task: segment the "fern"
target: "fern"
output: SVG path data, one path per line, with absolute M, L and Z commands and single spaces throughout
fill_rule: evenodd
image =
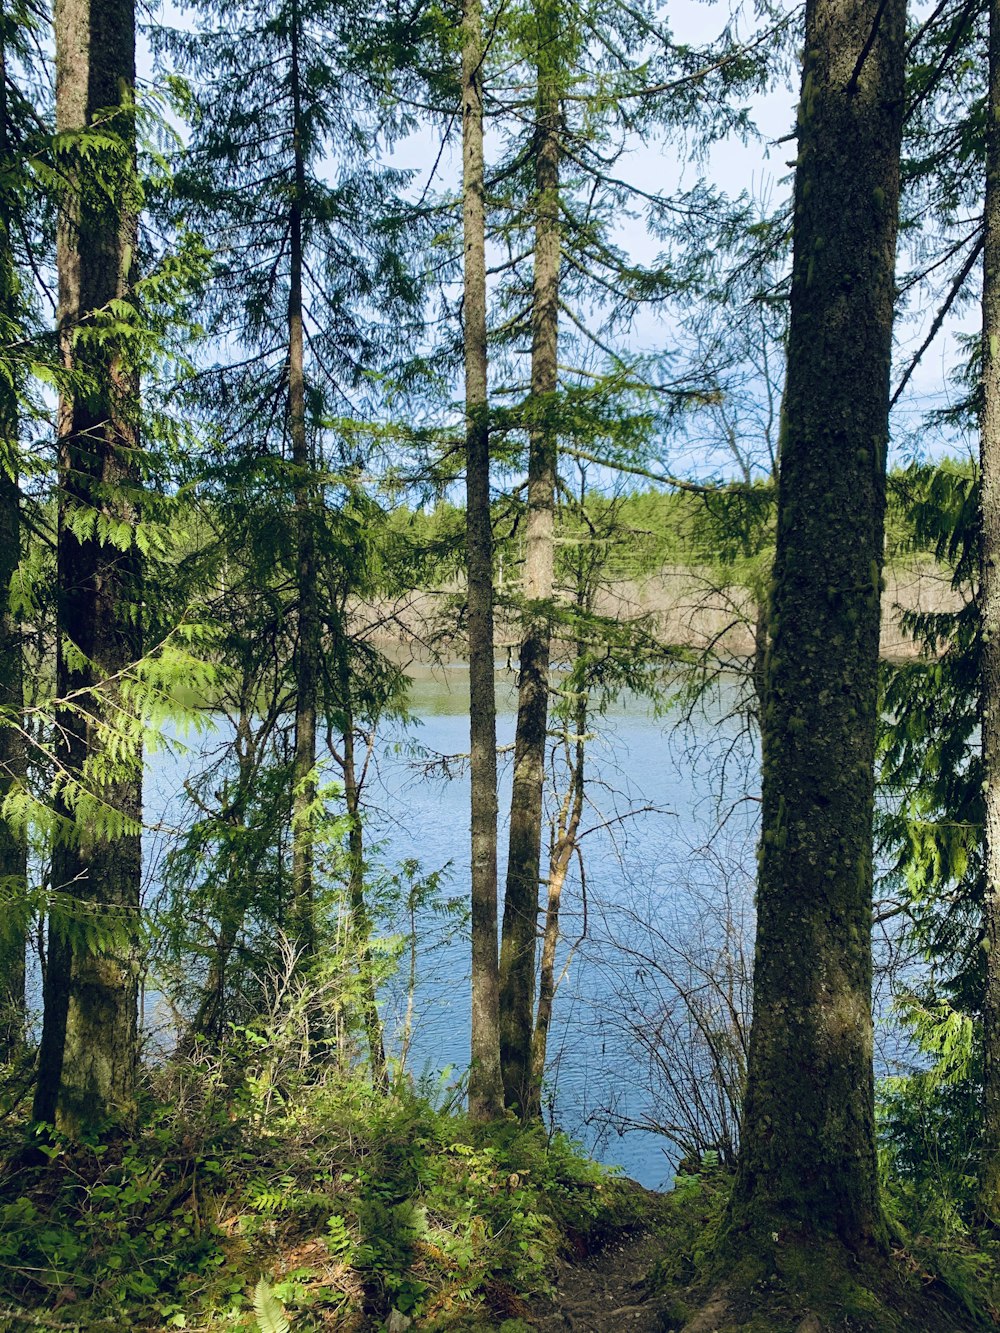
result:
M 258 1333 L 290 1333 L 290 1324 L 282 1305 L 275 1295 L 266 1279 L 262 1276 L 257 1282 L 254 1293 L 254 1307 L 257 1323 Z

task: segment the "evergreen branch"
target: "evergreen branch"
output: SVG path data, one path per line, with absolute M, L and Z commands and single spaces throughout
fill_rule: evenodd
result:
M 981 232 L 965 263 L 953 283 L 945 300 L 940 307 L 928 333 L 920 347 L 910 362 L 900 382 L 890 400 L 890 410 L 895 406 L 924 354 L 934 340 L 984 248 L 985 234 Z
M 709 484 L 694 482 L 662 471 L 658 472 L 635 463 L 601 457 L 587 451 L 561 443 L 559 452 L 572 458 L 602 466 L 612 470 L 642 477 L 677 490 L 703 495 L 748 493 L 760 489 L 743 482 L 722 482 Z
M 712 74 L 726 68 L 768 43 L 789 26 L 794 10 L 769 28 L 762 31 L 756 38 L 725 53 L 715 60 L 695 71 L 677 78 L 630 91 L 612 93 L 616 101 L 637 98 L 647 98 L 673 92 L 703 81 Z M 564 94 L 562 100 L 582 102 L 594 101 L 609 94 Z

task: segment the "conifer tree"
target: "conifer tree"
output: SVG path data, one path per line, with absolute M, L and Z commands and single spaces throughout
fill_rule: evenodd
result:
M 1000 4 L 992 0 L 989 7 L 989 51 L 986 114 L 986 150 L 982 319 L 982 392 L 980 434 L 980 696 L 985 870 L 984 924 L 986 975 L 983 1011 L 983 1140 L 980 1188 L 982 1208 L 989 1218 L 1000 1218 Z
M 25 759 L 21 727 L 23 662 L 20 630 L 8 600 L 20 553 L 20 432 L 24 377 L 15 357 L 0 362 L 0 715 L 7 724 L 0 727 L 0 803 L 23 778 Z M 13 68 L 21 35 L 29 28 L 30 14 L 20 3 L 0 13 L 0 344 L 16 344 L 24 339 L 27 303 L 21 290 L 15 246 L 16 220 L 22 209 L 23 162 L 19 160 L 18 137 L 24 138 L 23 108 L 14 104 L 18 94 Z M 26 891 L 26 846 L 23 837 L 6 821 L 0 820 L 0 901 L 8 905 L 0 931 L 0 1064 L 13 1053 L 23 1033 L 25 996 L 25 923 L 22 909 Z
M 494 205 L 510 271 L 502 298 L 511 305 L 503 339 L 513 358 L 530 346 L 530 388 L 505 424 L 517 424 L 527 439 L 527 482 L 519 611 L 521 627 L 517 717 L 501 959 L 501 1056 L 506 1104 L 522 1113 L 538 1099 L 531 1089 L 535 959 L 542 867 L 543 796 L 553 628 L 562 614 L 554 599 L 554 518 L 559 452 L 615 462 L 642 461 L 654 438 L 654 431 L 686 397 L 685 387 L 664 382 L 662 369 L 623 349 L 618 333 L 638 311 L 664 302 L 683 284 L 667 265 L 638 264 L 614 244 L 615 210 L 642 202 L 654 232 L 685 207 L 668 197 L 631 187 L 614 169 L 631 135 L 655 135 L 677 120 L 689 130 L 729 114 L 726 95 L 733 84 L 764 79 L 762 66 L 725 40 L 712 47 L 712 57 L 674 46 L 663 13 L 614 10 L 602 16 L 617 38 L 598 53 L 587 45 L 589 13 L 571 0 L 537 0 L 512 21 L 510 43 L 521 57 L 533 98 L 498 99 L 501 108 L 528 122 L 495 174 L 514 183 Z M 530 280 L 524 272 L 524 232 L 532 231 Z M 711 83 L 722 98 L 707 112 L 704 94 Z
M 882 1242 L 884 1231 L 877 1186 L 873 1098 L 871 976 L 873 778 L 890 357 L 902 107 L 905 7 L 901 0 L 863 5 L 849 12 L 824 0 L 810 0 L 807 11 L 795 189 L 790 330 L 780 458 L 778 517 L 763 725 L 763 794 L 753 1018 L 738 1174 L 730 1208 L 729 1242 L 738 1251 L 780 1266 L 780 1249 L 815 1236 L 857 1248 Z
M 377 1002 L 375 971 L 371 945 L 372 918 L 365 890 L 365 853 L 362 796 L 363 777 L 368 761 L 359 764 L 357 754 L 357 719 L 355 709 L 358 681 L 352 679 L 349 631 L 344 623 L 347 619 L 346 592 L 346 588 L 340 592 L 339 618 L 343 627 L 336 637 L 337 656 L 333 666 L 337 690 L 331 690 L 341 717 L 341 749 L 334 754 L 343 776 L 345 810 L 348 818 L 348 898 L 358 970 L 363 1024 L 367 1041 L 373 1086 L 385 1094 L 389 1086 L 384 1034 Z
M 469 640 L 471 755 L 471 823 L 472 1009 L 469 1108 L 473 1119 L 489 1121 L 500 1116 L 503 1098 L 500 1064 L 500 1029 L 497 942 L 497 787 L 493 615 L 493 548 L 490 505 L 490 437 L 487 378 L 487 293 L 483 85 L 484 42 L 481 0 L 466 0 L 462 22 L 462 86 L 464 289 L 464 348 L 466 419 L 466 521 Z
M 67 148 L 69 185 L 62 203 L 58 238 L 59 328 L 64 366 L 73 376 L 60 404 L 58 445 L 57 740 L 61 824 L 52 856 L 52 897 L 44 989 L 44 1018 L 33 1116 L 73 1134 L 132 1115 L 136 1069 L 138 976 L 134 941 L 140 886 L 141 753 L 121 754 L 118 719 L 126 705 L 122 675 L 140 655 L 140 571 L 135 532 L 138 515 L 138 382 L 119 329 L 133 286 L 138 198 L 135 171 L 135 18 L 133 0 L 59 0 L 55 9 L 57 80 L 56 122 Z M 74 149 L 98 123 L 105 152 L 100 165 L 74 156 Z
M 288 423 L 295 491 L 295 553 L 298 633 L 295 702 L 295 754 L 293 766 L 293 858 L 291 887 L 293 934 L 307 958 L 315 949 L 313 857 L 310 823 L 317 794 L 315 774 L 320 641 L 314 547 L 315 505 L 307 427 L 303 306 L 303 212 L 306 190 L 301 58 L 302 29 L 299 5 L 292 0 L 289 16 L 289 84 L 291 92 L 291 123 L 293 183 L 289 215 L 288 398 Z
M 878 812 L 879 831 L 907 880 L 909 933 L 935 965 L 907 1016 L 920 1046 L 934 1061 L 930 1071 L 915 1067 L 909 1086 L 940 1085 L 934 1112 L 962 1098 L 978 1103 L 978 1116 L 956 1128 L 978 1158 L 977 1206 L 985 1216 L 996 1215 L 998 1193 L 998 976 L 995 957 L 997 856 L 997 745 L 996 392 L 990 328 L 996 321 L 996 199 L 996 17 L 989 6 L 950 2 L 935 7 L 911 37 L 905 116 L 903 209 L 906 228 L 916 239 L 909 268 L 899 281 L 902 298 L 922 314 L 933 301 L 934 316 L 899 377 L 891 401 L 899 401 L 953 312 L 972 300 L 982 257 L 981 337 L 964 341 L 971 354 L 950 376 L 956 389 L 947 407 L 927 413 L 926 424 L 935 433 L 980 425 L 980 472 L 947 459 L 937 468 L 913 466 L 900 481 L 899 495 L 913 517 L 916 542 L 947 568 L 962 605 L 957 611 L 931 609 L 906 616 L 905 625 L 921 645 L 921 662 L 889 668 L 884 710 L 893 721 L 883 727 L 884 779 L 899 799 Z M 977 1041 L 962 1043 L 963 1058 L 942 1055 L 953 1032 L 976 1033 Z M 982 44 L 989 59 L 969 58 Z M 983 160 L 984 172 L 969 169 Z
M 348 57 L 363 28 L 365 13 L 319 0 L 249 0 L 236 8 L 202 0 L 190 6 L 207 20 L 201 32 L 165 32 L 160 39 L 193 78 L 194 126 L 184 169 L 179 174 L 180 193 L 217 252 L 208 313 L 219 359 L 200 379 L 201 412 L 221 439 L 232 468 L 271 479 L 271 488 L 255 486 L 264 503 L 256 525 L 258 544 L 276 557 L 290 588 L 296 626 L 293 699 L 295 739 L 292 772 L 292 862 L 288 927 L 303 958 L 315 951 L 313 827 L 317 811 L 317 730 L 321 714 L 323 616 L 318 597 L 323 559 L 337 558 L 324 545 L 328 524 L 323 489 L 334 482 L 338 466 L 328 421 L 373 408 L 373 371 L 384 369 L 388 351 L 402 336 L 415 290 L 397 240 L 393 194 L 400 174 L 370 163 L 377 132 L 392 132 L 365 108 Z
M 535 178 L 530 412 L 525 545 L 522 592 L 527 604 L 519 658 L 519 686 L 500 973 L 501 1061 L 506 1105 L 524 1116 L 533 1102 L 531 1056 L 544 776 L 547 734 L 557 452 L 559 289 L 562 258 L 559 179 L 561 114 L 559 74 L 565 71 L 559 0 L 538 0 L 534 15 L 537 28 L 535 62 L 537 101 L 533 150 Z

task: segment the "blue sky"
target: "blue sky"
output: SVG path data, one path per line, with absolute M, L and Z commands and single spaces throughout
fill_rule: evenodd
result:
M 619 168 L 619 175 L 662 193 L 691 187 L 702 176 L 734 196 L 743 192 L 776 205 L 789 191 L 794 144 L 786 138 L 793 132 L 798 75 L 794 70 L 789 81 L 777 84 L 768 94 L 750 99 L 748 105 L 759 135 L 745 143 L 733 138 L 715 144 L 698 160 L 685 160 L 671 144 L 644 144 L 636 139 Z M 949 401 L 948 374 L 959 358 L 956 333 L 975 331 L 979 311 L 974 304 L 961 315 L 950 319 L 926 354 L 894 416 L 894 444 L 897 457 L 911 449 L 915 434 L 922 449 L 929 454 L 971 447 L 972 441 L 921 436 L 918 427 L 923 413 Z M 437 160 L 439 189 L 456 189 L 461 165 L 458 142 L 440 156 L 436 131 L 424 128 L 398 147 L 392 160 L 417 171 L 417 190 Z M 710 41 L 732 18 L 729 3 L 676 0 L 669 7 L 669 20 L 674 40 L 696 44 Z M 637 317 L 628 336 L 631 350 L 651 353 L 669 347 L 676 341 L 676 329 L 669 319 L 650 311 Z M 932 302 L 910 306 L 896 322 L 897 364 L 904 366 L 925 335 L 935 312 Z M 655 260 L 659 244 L 649 236 L 641 220 L 623 216 L 617 236 L 620 246 L 641 263 Z M 172 2 L 160 9 L 166 20 L 180 26 L 184 20 Z M 140 74 L 152 76 L 148 53 L 140 52 Z M 752 19 L 736 24 L 743 35 L 751 32 Z M 682 459 L 670 459 L 671 466 L 683 466 Z

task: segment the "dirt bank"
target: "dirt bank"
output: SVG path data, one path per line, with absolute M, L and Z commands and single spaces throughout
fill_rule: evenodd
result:
M 595 610 L 623 622 L 646 617 L 661 643 L 713 653 L 722 659 L 752 656 L 756 603 L 746 587 L 719 587 L 710 570 L 673 565 L 645 578 L 616 582 L 600 595 Z M 456 583 L 436 589 L 414 591 L 392 602 L 359 603 L 352 609 L 356 630 L 396 660 L 429 661 L 436 657 L 454 660 L 464 658 L 464 598 L 462 585 Z M 960 605 L 946 571 L 928 560 L 887 570 L 882 605 L 882 656 L 895 660 L 916 656 L 917 646 L 900 626 L 905 613 L 954 611 Z M 516 620 L 511 609 L 514 591 L 509 583 L 499 588 L 496 627 L 497 658 L 514 658 L 518 641 Z

